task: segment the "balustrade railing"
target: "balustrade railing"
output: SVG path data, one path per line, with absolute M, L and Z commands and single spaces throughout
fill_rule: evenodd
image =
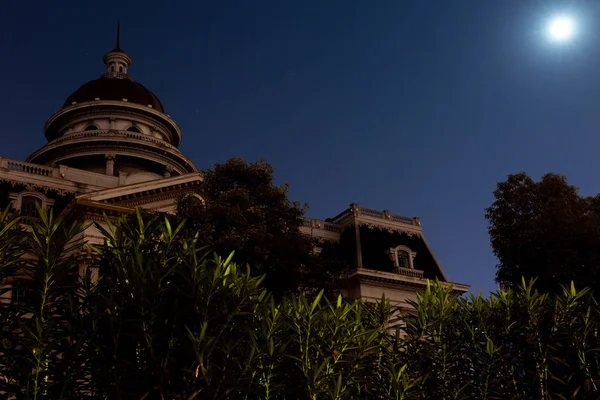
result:
M 358 206 L 354 203 L 352 206 L 336 216 L 327 220 L 327 221 L 338 225 L 348 218 L 355 214 L 357 216 L 363 215 L 364 216 L 376 218 L 389 220 L 394 222 L 398 222 L 409 225 L 420 226 L 419 218 L 411 218 L 389 213 L 387 210 L 381 211 Z
M 373 217 L 380 218 L 384 218 L 384 213 L 376 210 L 360 207 L 359 209 L 361 214 Z
M 147 141 L 169 149 L 177 150 L 176 147 L 167 142 L 145 134 L 127 131 L 113 130 L 95 130 L 91 131 L 86 131 L 68 134 L 59 138 L 52 140 L 47 146 L 64 142 L 65 141 L 76 139 L 94 137 L 123 137 L 140 140 Z
M 326 222 L 323 222 L 323 229 L 333 232 L 341 232 L 341 227 L 335 224 Z
M 346 220 L 351 217 L 356 213 L 356 217 L 360 215 L 392 221 L 415 226 L 420 226 L 420 222 L 419 218 L 411 218 L 389 213 L 389 211 L 380 211 L 353 205 L 353 207 L 347 209 L 336 216 L 325 221 L 305 219 L 302 226 L 327 230 L 334 232 L 340 232 L 341 228 L 340 225 Z
M 343 211 L 343 212 L 332 218 L 329 220 L 333 223 L 339 223 L 341 222 L 348 217 L 352 215 L 352 213 L 351 209 L 347 209 Z
M 396 268 L 395 273 L 406 276 L 419 278 L 423 278 L 424 276 L 424 271 L 415 269 L 408 268 L 404 268 L 400 267 L 401 268 Z
M 59 173 L 57 168 L 53 168 L 10 159 L 0 158 L 0 168 L 7 169 L 13 171 L 22 172 L 30 174 L 43 176 L 46 177 L 57 177 Z
M 338 225 L 334 223 L 327 222 L 315 219 L 305 218 L 302 223 L 302 226 L 306 227 L 326 230 L 332 232 L 341 232 L 341 227 Z
M 416 225 L 415 220 L 412 218 L 410 218 L 391 214 L 393 215 L 390 215 L 392 221 L 404 223 L 414 225 Z

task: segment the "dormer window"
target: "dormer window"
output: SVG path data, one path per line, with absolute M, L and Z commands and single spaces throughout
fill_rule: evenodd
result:
M 95 125 L 88 125 L 85 130 L 87 131 L 98 130 L 98 127 Z
M 410 268 L 409 255 L 409 253 L 405 250 L 400 249 L 402 250 L 397 250 L 398 267 L 403 268 Z
M 127 131 L 132 132 L 141 133 L 141 131 L 136 126 L 132 126 L 128 128 L 127 127 Z
M 389 254 L 390 258 L 393 263 L 395 272 L 398 272 L 402 269 L 414 269 L 414 260 L 416 253 L 406 246 L 401 245 L 394 248 L 389 249 Z

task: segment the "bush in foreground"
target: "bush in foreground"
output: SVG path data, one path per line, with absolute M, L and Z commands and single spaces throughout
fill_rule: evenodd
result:
M 401 313 L 384 301 L 377 304 L 327 300 L 321 296 L 309 299 L 304 295 L 288 296 L 278 303 L 261 287 L 261 278 L 252 277 L 247 268 L 210 253 L 195 238 L 182 235 L 182 228 L 159 218 L 137 218 L 112 225 L 106 230 L 107 244 L 98 250 L 94 267 L 100 271 L 100 280 L 93 281 L 76 247 L 66 245 L 81 229 L 44 214 L 30 233 L 19 231 L 15 218 L 6 213 L 0 216 L 0 278 L 13 280 L 20 293 L 31 292 L 26 301 L 0 306 L 0 391 L 26 399 L 498 399 L 596 398 L 599 382 L 598 337 L 599 306 L 589 291 L 567 287 L 557 297 L 536 293 L 532 283 L 523 283 L 518 289 L 493 294 L 487 299 L 477 296 L 456 299 L 449 290 L 433 283 L 417 300 L 411 313 Z M 22 258 L 23 253 L 34 254 L 36 258 Z M 23 273 L 15 281 L 15 270 Z

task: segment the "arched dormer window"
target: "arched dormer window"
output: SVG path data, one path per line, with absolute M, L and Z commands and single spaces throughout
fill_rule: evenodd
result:
M 414 269 L 414 263 L 413 261 L 416 255 L 416 253 L 406 246 L 401 245 L 394 248 L 389 249 L 389 254 L 392 261 L 394 265 L 394 269 L 398 272 L 401 268 L 408 269 Z
M 98 130 L 98 127 L 97 126 L 92 124 L 93 125 L 88 125 L 85 130 L 87 131 Z
M 127 131 L 132 132 L 141 133 L 141 131 L 136 126 L 132 126 L 128 128 L 127 127 Z
M 397 251 L 398 267 L 403 268 L 410 268 L 410 263 L 409 259 L 410 255 L 409 254 L 406 250 L 401 249 Z

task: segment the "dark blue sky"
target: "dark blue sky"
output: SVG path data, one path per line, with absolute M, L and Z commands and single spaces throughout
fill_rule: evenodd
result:
M 116 19 L 122 18 L 122 46 L 133 58 L 130 75 L 156 93 L 183 131 L 182 150 L 201 168 L 237 155 L 251 161 L 264 158 L 275 166 L 279 183 L 290 182 L 292 199 L 311 203 L 309 215 L 318 219 L 333 216 L 353 202 L 407 216 L 421 216 L 426 237 L 450 279 L 471 285 L 476 292 L 494 290 L 495 259 L 490 249 L 483 210 L 492 203 L 495 184 L 510 173 L 525 171 L 537 179 L 546 171 L 564 174 L 587 195 L 600 192 L 598 148 L 600 144 L 600 3 L 596 1 L 504 0 L 408 1 L 391 0 L 365 1 L 346 0 L 169 2 L 149 0 L 144 2 L 52 2 L 7 0 L 0 15 L 0 156 L 22 159 L 44 144 L 43 127 L 47 118 L 60 107 L 68 95 L 86 81 L 95 79 L 103 72 L 102 55 L 114 47 Z M 568 9 L 580 18 L 579 36 L 575 42 L 559 46 L 548 43 L 542 32 L 543 24 L 553 13 Z

